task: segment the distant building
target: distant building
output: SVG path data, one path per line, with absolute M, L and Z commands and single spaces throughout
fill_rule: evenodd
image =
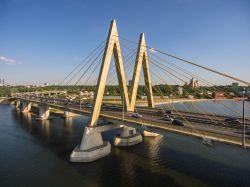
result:
M 43 86 L 46 87 L 44 86 L 49 86 L 49 84 L 48 83 L 44 83 Z
M 199 87 L 199 83 L 197 79 L 196 81 L 193 77 L 190 81 L 189 86 L 193 88 L 195 88 Z
M 230 97 L 234 97 L 236 95 L 232 92 L 230 92 L 229 95 Z
M 244 94 L 244 97 L 249 97 L 250 93 L 250 91 L 240 91 L 239 94 L 239 96 L 243 97 Z
M 180 96 L 183 95 L 183 87 L 179 86 L 177 88 L 178 93 Z
M 4 86 L 4 79 L 0 79 L 0 86 Z
M 205 92 L 208 94 L 206 95 L 210 95 L 214 94 L 210 91 Z
M 94 92 L 92 91 L 90 91 L 89 94 L 90 97 L 93 97 L 94 96 Z
M 226 97 L 225 96 L 223 92 L 213 92 L 213 95 L 212 93 L 213 98 L 218 99 Z
M 195 97 L 192 95 L 187 95 L 187 98 L 192 99 Z
M 92 91 L 82 91 L 81 94 L 83 97 L 93 97 L 94 96 L 94 92 Z
M 238 87 L 239 85 L 239 83 L 235 82 L 233 82 L 232 85 L 232 87 Z

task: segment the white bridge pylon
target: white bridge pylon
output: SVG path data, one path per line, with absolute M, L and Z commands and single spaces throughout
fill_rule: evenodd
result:
M 138 87 L 139 81 L 140 71 L 143 65 L 144 79 L 146 88 L 146 92 L 148 103 L 148 107 L 154 108 L 153 94 L 152 89 L 151 80 L 148 61 L 146 44 L 145 39 L 144 33 L 141 33 L 137 51 L 137 53 L 133 75 L 131 92 L 129 92 L 127 88 L 125 75 L 120 46 L 118 34 L 115 20 L 112 20 L 110 27 L 108 36 L 103 57 L 101 67 L 97 84 L 97 89 L 94 98 L 94 105 L 89 126 L 92 127 L 96 127 L 101 108 L 107 78 L 111 60 L 113 53 L 114 57 L 115 63 L 118 80 L 119 85 L 121 94 L 124 96 L 124 101 L 122 100 L 124 106 L 126 111 L 134 111 L 136 98 Z

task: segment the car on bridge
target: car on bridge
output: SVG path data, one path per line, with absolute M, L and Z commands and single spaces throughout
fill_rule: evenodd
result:
M 180 126 L 184 126 L 184 124 L 181 120 L 177 119 L 174 119 L 172 123 L 174 125 Z
M 167 114 L 174 115 L 174 112 L 171 110 L 165 110 L 166 115 Z
M 246 128 L 245 133 L 246 135 L 250 135 L 250 128 Z
M 176 118 L 174 114 L 174 113 L 170 114 L 166 114 L 162 115 L 165 117 L 169 117 L 175 119 Z
M 65 104 L 63 105 L 67 105 L 71 104 L 67 101 L 63 103 Z
M 115 110 L 119 107 L 116 105 L 112 104 L 110 107 L 111 110 Z
M 172 116 L 168 115 L 164 115 L 164 118 L 163 116 L 162 120 L 167 121 L 172 123 L 174 120 L 174 118 Z
M 159 115 L 165 114 L 165 112 L 162 108 L 160 111 L 159 109 L 156 113 Z
M 228 123 L 235 123 L 237 124 L 242 123 L 238 120 L 240 119 L 234 118 L 228 117 L 230 118 L 226 118 L 224 121 Z
M 142 118 L 142 115 L 137 112 L 133 113 L 132 112 L 132 117 L 137 118 Z
M 85 106 L 86 108 L 90 109 L 94 108 L 93 107 L 91 103 L 87 103 Z
M 109 106 L 105 103 L 104 103 L 100 106 L 103 108 L 107 108 Z

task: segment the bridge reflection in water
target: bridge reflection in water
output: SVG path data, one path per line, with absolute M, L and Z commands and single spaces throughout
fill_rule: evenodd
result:
M 0 170 L 1 183 L 7 186 L 15 186 L 19 184 L 59 185 L 66 186 L 75 184 L 105 186 L 117 185 L 122 186 L 151 186 L 159 185 L 196 186 L 207 185 L 230 186 L 249 186 L 250 163 L 249 160 L 250 151 L 234 146 L 217 143 L 212 149 L 201 144 L 199 139 L 192 137 L 167 132 L 160 130 L 155 131 L 165 135 L 161 138 L 157 138 L 149 141 L 146 137 L 143 142 L 134 147 L 126 148 L 118 148 L 112 147 L 111 155 L 90 164 L 69 164 L 69 154 L 76 143 L 80 141 L 84 127 L 87 123 L 88 117 L 80 116 L 73 117 L 71 121 L 61 118 L 55 118 L 44 125 L 42 121 L 37 121 L 33 115 L 20 113 L 16 109 L 9 106 L 0 106 L 0 115 L 6 115 L 5 120 L 0 116 L 0 141 L 1 148 L 5 155 L 1 154 L 0 158 L 1 172 Z M 17 170 L 18 174 L 13 181 L 10 172 L 16 167 L 16 163 L 12 160 L 24 160 L 18 163 L 18 168 L 22 168 L 22 171 Z M 104 139 L 111 141 L 118 130 L 112 130 L 103 134 Z M 49 182 L 43 178 L 50 178 Z M 10 147 L 15 147 L 15 149 L 10 149 Z M 24 161 L 29 158 L 29 162 Z

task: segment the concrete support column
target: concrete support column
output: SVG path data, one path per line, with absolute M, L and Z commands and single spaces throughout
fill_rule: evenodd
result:
M 114 145 L 117 146 L 125 147 L 128 146 L 132 146 L 142 142 L 142 137 L 140 133 L 136 132 L 136 129 L 132 127 L 124 126 L 122 129 L 120 134 L 115 136 L 114 141 Z
M 70 161 L 73 162 L 90 162 L 96 160 L 105 156 L 109 154 L 111 149 L 111 146 L 109 142 L 107 141 L 103 141 L 101 134 L 101 132 L 97 129 L 99 128 L 86 127 L 85 128 L 81 144 L 76 147 L 73 151 L 70 156 Z
M 16 100 L 15 106 L 17 107 L 15 108 L 20 108 L 20 100 Z
M 49 106 L 45 105 L 41 105 L 37 106 L 39 107 L 39 118 L 37 119 L 42 120 L 47 120 L 49 118 L 50 114 Z
M 20 101 L 20 105 L 21 107 L 20 108 L 22 112 L 29 112 L 31 108 L 31 102 L 27 101 Z

